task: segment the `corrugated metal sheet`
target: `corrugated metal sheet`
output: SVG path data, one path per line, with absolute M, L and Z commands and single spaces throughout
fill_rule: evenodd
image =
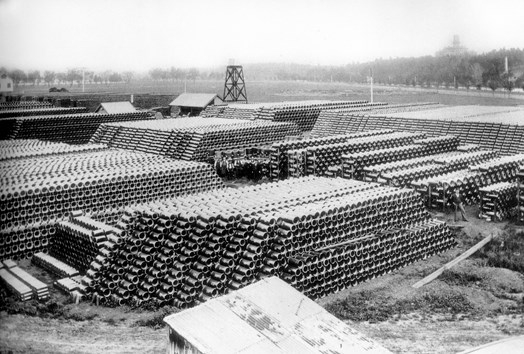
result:
M 216 94 L 194 93 L 182 93 L 174 100 L 168 105 L 173 106 L 184 107 L 201 108 L 205 108 L 210 104 L 214 102 L 214 101 L 217 96 Z
M 129 102 L 127 101 L 123 101 L 125 102 L 109 102 L 101 103 L 98 107 L 95 112 L 99 113 L 103 113 L 104 112 L 110 114 L 126 113 L 135 112 L 137 111 L 135 107 Z
M 364 353 L 369 354 L 390 353 L 389 351 L 328 313 L 320 306 L 277 277 L 271 277 L 224 296 L 210 300 L 194 308 L 166 317 L 164 320 L 176 334 L 182 337 L 199 352 L 204 353 L 322 353 L 328 354 L 345 353 Z

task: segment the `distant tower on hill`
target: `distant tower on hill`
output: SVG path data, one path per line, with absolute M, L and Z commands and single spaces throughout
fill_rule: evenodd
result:
M 436 56 L 442 57 L 443 56 L 454 57 L 459 56 L 463 56 L 469 54 L 470 52 L 465 46 L 461 45 L 459 35 L 454 35 L 452 45 L 444 48 L 440 50 L 436 53 Z

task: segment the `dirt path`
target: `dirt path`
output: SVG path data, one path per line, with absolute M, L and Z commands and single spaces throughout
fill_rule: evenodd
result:
M 524 327 L 519 326 L 523 317 L 501 316 L 478 321 L 462 320 L 452 320 L 436 316 L 424 319 L 414 314 L 411 319 L 402 319 L 398 321 L 389 321 L 373 324 L 365 323 L 349 323 L 354 327 L 378 341 L 384 346 L 395 353 L 432 354 L 439 354 L 456 353 L 467 349 L 512 336 L 524 334 Z
M 111 325 L 97 320 L 91 321 L 52 320 L 18 315 L 1 315 L 0 320 L 0 353 L 6 353 L 10 350 L 17 353 L 164 353 L 167 339 L 167 332 L 166 328 L 155 330 L 144 327 L 131 327 L 126 323 Z M 353 327 L 376 340 L 395 353 L 453 353 L 512 335 L 524 335 L 524 327 L 518 326 L 522 318 L 514 316 L 501 316 L 480 321 L 458 320 L 435 316 L 427 318 L 414 314 L 399 320 L 376 323 L 348 323 Z
M 10 351 L 17 353 L 164 353 L 167 340 L 167 329 L 154 330 L 146 327 L 132 327 L 126 322 L 111 325 L 98 320 L 84 321 L 45 319 L 20 315 L 11 315 L 1 314 L 0 319 L 0 353 L 6 353 Z

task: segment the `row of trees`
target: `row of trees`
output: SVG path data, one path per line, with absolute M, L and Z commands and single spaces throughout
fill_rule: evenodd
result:
M 371 68 L 375 82 L 382 84 L 399 84 L 428 87 L 456 87 L 477 88 L 488 87 L 495 90 L 501 87 L 511 91 L 515 87 L 524 87 L 524 49 L 504 49 L 482 54 L 468 54 L 460 56 L 429 56 L 414 58 L 379 59 L 372 62 L 339 66 L 329 66 L 275 63 L 261 64 L 244 64 L 245 80 L 295 80 L 351 82 L 367 82 Z M 128 83 L 135 79 L 146 79 L 158 81 L 172 81 L 205 79 L 214 80 L 224 80 L 225 67 L 208 70 L 199 70 L 195 68 L 185 69 L 172 67 L 151 69 L 147 74 L 140 74 L 130 71 L 119 72 L 109 71 L 99 72 L 71 69 L 64 72 L 47 71 L 41 72 L 35 70 L 26 72 L 17 69 L 7 72 L 16 84 L 23 83 L 36 84 L 43 83 L 51 85 L 57 82 L 63 84 L 81 83 L 83 76 L 86 83 Z M 504 57 L 508 58 L 510 71 L 505 73 Z
M 124 82 L 129 83 L 135 75 L 135 73 L 131 71 L 126 71 L 121 73 L 112 71 L 107 71 L 96 73 L 93 71 L 78 69 L 71 69 L 64 72 L 59 72 L 48 70 L 41 72 L 37 70 L 29 71 L 25 72 L 19 69 L 7 70 L 4 68 L 0 68 L 0 72 L 6 72 L 13 81 L 15 85 L 22 83 L 35 85 L 42 84 L 52 85 L 56 83 L 63 84 L 68 84 L 72 85 L 76 83 L 80 84 L 84 79 L 86 83 L 111 83 Z
M 478 89 L 485 87 L 495 90 L 502 87 L 510 91 L 515 87 L 524 87 L 524 49 L 511 49 L 509 50 L 500 50 L 478 55 L 471 55 L 436 57 L 431 56 L 418 58 L 408 58 L 389 60 L 378 60 L 372 63 L 375 80 L 381 83 L 390 84 L 402 84 L 426 86 L 463 87 L 467 88 L 474 87 Z M 361 76 L 365 75 L 367 69 L 361 65 L 356 67 Z M 505 60 L 507 56 L 509 64 L 509 71 L 505 72 Z
M 477 88 L 488 87 L 494 90 L 501 87 L 511 90 L 515 87 L 524 87 L 524 49 L 503 49 L 482 54 L 467 54 L 460 56 L 429 56 L 414 58 L 378 59 L 372 62 L 353 64 L 349 64 L 345 66 L 324 66 L 281 64 L 261 64 L 245 65 L 245 70 L 250 76 L 255 75 L 260 79 L 295 80 L 354 82 L 365 83 L 370 75 L 370 68 L 373 72 L 374 81 L 383 84 L 398 84 L 419 86 L 448 87 L 456 87 Z M 505 72 L 504 61 L 506 56 L 508 58 L 509 66 L 509 72 Z
M 135 79 L 143 80 L 143 79 L 170 81 L 206 79 L 223 79 L 224 73 L 217 70 L 205 71 L 200 71 L 196 68 L 186 69 L 172 67 L 168 69 L 156 68 L 151 70 L 146 74 L 141 74 L 131 71 L 118 72 L 112 71 L 94 72 L 94 71 L 78 69 L 70 69 L 64 72 L 60 72 L 47 70 L 42 72 L 35 70 L 25 72 L 19 69 L 7 70 L 4 68 L 0 68 L 0 72 L 6 72 L 13 80 L 16 86 L 21 83 L 34 85 L 43 84 L 52 85 L 56 83 L 61 84 L 80 84 L 84 78 L 85 83 L 128 83 Z

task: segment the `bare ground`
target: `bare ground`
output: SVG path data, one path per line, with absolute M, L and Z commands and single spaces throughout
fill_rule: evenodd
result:
M 48 319 L 18 315 L 11 315 L 1 314 L 0 319 L 0 330 L 1 334 L 0 353 L 7 353 L 11 351 L 15 353 L 160 353 L 165 351 L 167 340 L 167 331 L 163 329 L 154 329 L 147 327 L 136 327 L 128 320 L 112 325 L 97 319 L 89 321 L 83 321 L 56 319 Z

